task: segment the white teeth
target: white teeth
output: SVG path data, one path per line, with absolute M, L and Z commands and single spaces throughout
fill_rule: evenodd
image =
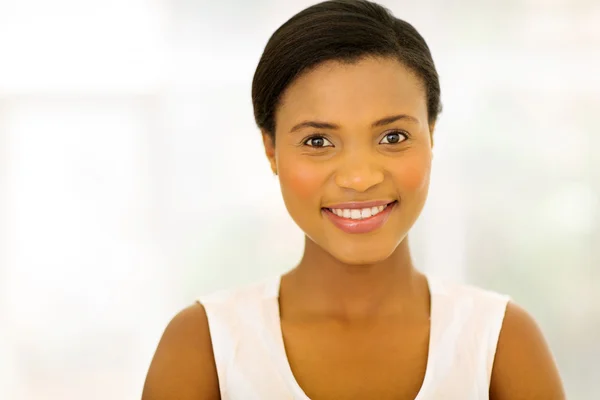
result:
M 368 218 L 372 216 L 376 215 L 384 210 L 388 205 L 383 205 L 381 206 L 368 208 L 358 209 L 330 209 L 334 214 L 340 217 L 357 220 Z

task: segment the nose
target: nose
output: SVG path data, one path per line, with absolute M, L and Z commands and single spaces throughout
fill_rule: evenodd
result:
M 359 192 L 365 192 L 371 188 L 383 182 L 384 178 L 384 172 L 382 167 L 377 164 L 374 160 L 371 160 L 367 157 L 347 157 L 339 166 L 335 175 L 335 182 L 340 188 L 349 189 Z

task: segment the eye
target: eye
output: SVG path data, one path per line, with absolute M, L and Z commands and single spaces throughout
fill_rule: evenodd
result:
M 318 148 L 329 147 L 333 147 L 332 143 L 324 137 L 322 136 L 314 136 L 307 139 L 302 143 L 305 145 L 311 147 Z
M 386 134 L 380 142 L 380 144 L 396 144 L 402 142 L 407 139 L 407 135 L 404 133 L 400 131 L 393 131 L 395 132 L 390 132 Z

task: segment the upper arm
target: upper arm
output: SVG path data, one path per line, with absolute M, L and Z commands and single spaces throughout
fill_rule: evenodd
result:
M 490 400 L 527 400 L 531 399 L 556 400 L 565 400 L 565 394 L 556 364 L 541 331 L 535 321 L 525 310 L 513 303 L 508 303 L 505 316 L 499 339 L 492 372 L 490 395 Z
M 219 391 L 219 386 L 206 313 L 203 306 L 198 303 L 185 309 L 175 316 L 168 325 L 164 332 L 154 356 L 149 369 L 143 391 L 142 400 L 215 400 L 220 398 Z

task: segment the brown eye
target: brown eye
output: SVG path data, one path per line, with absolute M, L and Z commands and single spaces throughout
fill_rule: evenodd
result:
M 320 148 L 325 147 L 329 147 L 334 146 L 328 140 L 321 136 L 317 136 L 307 139 L 304 143 L 304 144 L 310 147 Z
M 382 140 L 381 140 L 380 144 L 396 144 L 406 140 L 406 136 L 404 133 L 400 132 L 391 132 L 387 134 L 386 134 Z

